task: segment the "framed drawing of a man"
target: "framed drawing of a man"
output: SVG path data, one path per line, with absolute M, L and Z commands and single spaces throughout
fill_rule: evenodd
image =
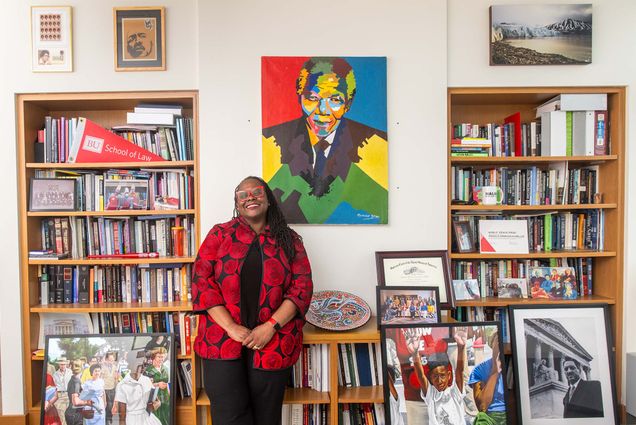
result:
M 165 9 L 161 7 L 128 7 L 124 8 L 114 8 L 115 66 L 115 71 L 140 71 L 165 70 Z

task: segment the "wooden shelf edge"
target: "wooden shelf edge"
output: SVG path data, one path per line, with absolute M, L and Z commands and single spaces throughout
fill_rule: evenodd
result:
M 615 203 L 605 203 L 601 204 L 574 204 L 552 205 L 450 205 L 450 210 L 453 211 L 527 211 L 560 210 L 598 209 L 615 209 L 619 206 Z
M 521 299 L 489 297 L 483 298 L 478 300 L 460 301 L 456 301 L 456 307 L 495 307 L 504 308 L 510 305 L 539 305 L 562 304 L 581 304 L 604 303 L 612 305 L 617 301 L 613 298 L 605 297 L 597 295 L 586 295 L 573 300 L 556 300 L 537 298 L 519 298 Z
M 56 212 L 48 212 L 44 211 L 32 212 L 30 211 L 25 214 L 29 217 L 59 217 L 78 216 L 83 217 L 87 216 L 94 217 L 141 216 L 152 216 L 191 215 L 196 213 L 196 210 L 192 209 L 187 209 L 183 210 L 121 210 L 99 211 L 78 211 Z
M 330 392 L 322 392 L 307 388 L 286 388 L 283 403 L 286 404 L 330 404 L 331 401 Z
M 526 254 L 482 254 L 477 252 L 473 253 L 451 253 L 450 258 L 454 260 L 465 259 L 530 259 L 553 258 L 567 258 L 590 257 L 616 257 L 616 251 L 592 251 L 578 250 L 576 251 L 563 251 L 537 252 Z
M 379 385 L 374 386 L 346 387 L 339 387 L 338 392 L 338 403 L 383 403 L 384 399 L 384 393 L 383 386 Z
M 547 163 L 568 161 L 569 162 L 601 162 L 614 161 L 618 159 L 618 155 L 600 155 L 596 156 L 556 156 L 552 157 L 538 156 L 508 157 L 457 157 L 449 156 L 449 160 L 451 164 L 469 164 L 473 163 L 478 164 L 515 163 L 519 164 L 528 163 Z
M 377 318 L 372 315 L 368 322 L 358 328 L 346 331 L 332 331 L 319 328 L 307 323 L 303 330 L 303 344 L 327 344 L 337 342 L 378 342 L 380 338 L 380 334 L 377 325 Z
M 117 168 L 125 169 L 132 168 L 168 168 L 191 167 L 195 165 L 195 160 L 189 160 L 187 161 L 165 161 L 143 162 L 115 162 L 93 163 L 26 163 L 25 166 L 28 169 L 83 169 L 96 168 L 100 169 Z
M 62 304 L 36 305 L 29 308 L 30 313 L 78 313 L 101 312 L 158 312 L 181 311 L 192 311 L 192 304 L 189 302 L 179 302 L 167 303 L 152 302 L 150 303 L 105 303 L 83 304 Z
M 149 264 L 162 264 L 185 263 L 193 263 L 196 257 L 160 257 L 158 258 L 128 258 L 124 259 L 120 258 L 96 259 L 88 259 L 84 258 L 80 259 L 62 259 L 58 260 L 54 259 L 28 259 L 28 265 L 126 265 Z
M 194 403 L 193 402 L 192 397 L 188 397 L 184 398 L 177 398 L 175 402 L 176 408 L 179 409 L 191 409 L 195 407 Z
M 198 390 L 197 388 L 197 394 L 196 405 L 199 406 L 210 406 L 210 401 L 208 396 L 203 388 L 199 388 Z

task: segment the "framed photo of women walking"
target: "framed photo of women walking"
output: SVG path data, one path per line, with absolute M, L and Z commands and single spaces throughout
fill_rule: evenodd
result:
M 144 412 L 144 424 L 161 425 L 174 425 L 174 412 L 176 392 L 175 377 L 176 366 L 173 334 L 163 333 L 129 334 L 49 335 L 45 341 L 45 353 L 42 384 L 41 425 L 60 422 L 63 416 L 67 425 L 118 423 L 130 423 L 133 412 Z
M 509 307 L 518 415 L 519 424 L 528 425 L 577 425 L 583 423 L 592 425 L 618 424 L 618 415 L 615 409 L 616 403 L 612 346 L 608 310 L 605 304 L 574 305 L 570 304 L 549 305 L 513 305 Z
M 430 286 L 439 288 L 439 309 L 447 309 L 454 307 L 453 289 L 451 284 L 448 253 L 446 250 L 433 250 L 431 251 L 379 251 L 375 252 L 378 286 Z

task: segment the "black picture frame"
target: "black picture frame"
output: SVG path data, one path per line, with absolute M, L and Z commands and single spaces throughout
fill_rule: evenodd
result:
M 529 423 L 544 425 L 575 425 L 581 423 L 581 418 L 585 416 L 585 423 L 590 425 L 619 423 L 619 416 L 617 408 L 614 357 L 608 304 L 599 303 L 589 304 L 553 304 L 548 305 L 509 305 L 511 344 L 512 344 L 518 424 Z M 578 382 L 572 396 L 577 400 L 566 410 L 565 397 L 569 397 L 570 379 L 575 379 L 576 373 L 589 383 L 584 387 Z M 538 397 L 547 395 L 556 401 L 548 412 L 544 403 L 537 403 Z M 585 396 L 585 400 L 580 402 L 579 389 Z M 592 364 L 595 360 L 596 372 L 592 374 Z M 567 358 L 574 358 L 577 362 L 572 362 Z M 537 359 L 537 353 L 542 359 Z M 549 391 L 553 394 L 544 394 Z
M 87 381 L 79 383 L 87 370 L 89 379 L 91 371 L 87 364 L 95 358 L 100 369 L 104 369 L 107 362 L 117 381 L 116 385 L 128 385 L 124 382 L 128 373 L 139 374 L 139 379 L 145 379 L 145 387 L 139 400 L 148 400 L 155 395 L 164 401 L 162 405 L 156 404 L 152 414 L 161 418 L 162 424 L 171 425 L 175 423 L 176 372 L 177 366 L 176 361 L 175 336 L 171 333 L 127 333 L 123 334 L 92 334 L 48 335 L 45 339 L 45 353 L 42 377 L 40 417 L 40 424 L 44 425 L 47 415 L 60 415 L 55 404 L 58 396 L 53 376 L 60 373 L 62 362 L 79 372 L 72 375 L 67 386 L 69 391 L 75 383 L 81 397 L 91 398 L 90 392 L 96 393 L 103 392 L 103 380 L 96 379 L 94 385 L 86 385 Z M 167 388 L 161 388 L 161 382 L 165 382 L 164 374 L 168 375 Z M 119 414 L 115 414 L 112 419 L 113 423 L 119 423 Z M 84 416 L 78 410 L 79 421 Z M 98 409 L 94 409 L 93 415 L 99 414 Z M 165 396 L 169 398 L 169 403 L 165 403 Z M 105 360 L 112 355 L 113 361 Z M 101 406 L 96 400 L 94 406 Z M 163 361 L 159 356 L 164 354 Z M 147 377 L 151 373 L 154 378 Z M 72 400 L 69 393 L 67 399 Z
M 461 253 L 476 252 L 476 247 L 475 242 L 472 235 L 472 231 L 471 227 L 470 222 L 466 221 L 453 221 L 452 225 L 457 249 Z
M 52 212 L 65 211 L 75 211 L 77 206 L 76 179 L 72 178 L 65 179 L 59 178 L 31 178 L 30 183 L 29 211 L 35 212 L 42 211 Z
M 390 286 L 388 287 L 376 286 L 377 318 L 378 327 L 390 324 L 420 324 L 437 323 L 441 322 L 439 304 L 439 287 L 425 286 L 420 287 L 414 286 Z M 386 296 L 408 297 L 417 296 L 422 298 L 427 300 L 426 309 L 426 317 L 422 317 L 421 305 L 413 312 L 409 311 L 409 317 L 398 314 L 390 321 L 386 318 L 391 315 L 391 309 L 387 309 Z M 429 305 L 428 301 L 425 297 L 432 298 L 433 303 Z M 434 310 L 431 311 L 431 305 Z
M 414 325 L 390 325 L 382 326 L 380 330 L 381 351 L 384 386 L 385 423 L 389 425 L 393 424 L 391 403 L 397 403 L 402 406 L 405 398 L 406 389 L 401 393 L 394 387 L 398 396 L 397 400 L 392 396 L 393 376 L 400 378 L 396 380 L 400 385 L 406 383 L 411 387 L 414 378 L 418 386 L 412 390 L 418 392 L 422 389 L 416 370 L 415 358 L 407 346 L 407 341 L 412 339 L 405 334 L 414 332 L 416 339 L 419 333 L 420 338 L 418 351 L 422 357 L 426 356 L 426 364 L 422 358 L 423 367 L 436 361 L 443 361 L 443 355 L 430 354 L 434 347 L 445 347 L 439 344 L 440 339 L 444 339 L 447 344 L 445 353 L 448 357 L 448 362 L 452 371 L 452 378 L 455 379 L 457 345 L 454 339 L 452 329 L 461 328 L 466 331 L 470 345 L 466 343 L 466 363 L 469 379 L 463 381 L 462 401 L 467 397 L 475 397 L 466 392 L 472 393 L 473 387 L 468 384 L 472 373 L 478 365 L 492 360 L 493 350 L 491 346 L 496 340 L 501 366 L 499 374 L 498 383 L 502 387 L 501 397 L 497 399 L 506 414 L 506 423 L 511 424 L 510 415 L 507 409 L 509 392 L 506 388 L 506 367 L 504 359 L 501 323 L 497 321 L 486 322 L 456 322 Z M 486 363 L 480 370 L 490 370 Z M 480 371 L 474 373 L 476 380 Z M 425 401 L 421 400 L 422 405 L 426 405 Z M 497 332 L 496 339 L 492 336 Z M 472 349 L 472 355 L 467 351 Z M 429 405 L 428 413 L 432 411 Z M 406 413 L 408 421 L 408 409 Z M 486 343 L 482 344 L 485 339 Z
M 149 181 L 146 179 L 123 179 L 117 180 L 105 179 L 103 184 L 104 210 L 147 210 L 149 207 Z
M 448 250 L 419 250 L 415 251 L 375 251 L 377 279 L 378 286 L 433 286 L 439 288 L 439 309 L 446 309 L 454 308 L 454 297 L 451 283 Z
M 162 71 L 166 69 L 165 7 L 113 7 L 114 33 L 115 71 Z

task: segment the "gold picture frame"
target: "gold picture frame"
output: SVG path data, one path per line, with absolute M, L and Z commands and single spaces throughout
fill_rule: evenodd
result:
M 113 11 L 114 29 L 114 59 L 116 71 L 162 71 L 166 69 L 165 51 L 166 47 L 165 30 L 165 7 L 114 7 Z
M 32 72 L 73 72 L 72 39 L 72 6 L 31 6 Z

